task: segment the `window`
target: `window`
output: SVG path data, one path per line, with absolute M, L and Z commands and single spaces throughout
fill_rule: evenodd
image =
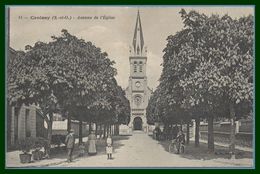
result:
M 134 61 L 134 72 L 137 72 L 137 63 L 138 62 Z
M 142 67 L 143 65 L 141 61 L 139 63 L 139 72 L 142 72 L 143 68 Z
M 29 115 L 30 111 L 31 110 L 27 109 L 25 111 L 25 125 L 26 133 L 26 137 L 30 137 L 31 136 L 30 121 Z
M 140 67 L 139 71 L 142 72 L 142 65 L 140 65 Z
M 139 107 L 141 104 L 142 100 L 142 96 L 138 95 L 136 95 L 134 99 L 134 101 L 137 107 Z

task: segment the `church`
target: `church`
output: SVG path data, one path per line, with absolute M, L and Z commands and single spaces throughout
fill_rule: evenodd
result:
M 130 129 L 135 130 L 141 130 L 147 132 L 148 127 L 146 117 L 146 110 L 152 91 L 148 86 L 147 83 L 146 69 L 147 65 L 147 48 L 145 45 L 143 32 L 141 22 L 140 12 L 138 11 L 137 15 L 136 24 L 134 30 L 134 34 L 132 44 L 129 51 L 130 74 L 129 79 L 129 84 L 125 91 L 128 99 L 130 103 L 131 111 L 131 116 L 129 125 L 128 125 Z

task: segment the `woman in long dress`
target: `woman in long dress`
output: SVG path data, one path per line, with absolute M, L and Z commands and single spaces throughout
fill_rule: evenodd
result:
M 95 131 L 91 131 L 90 135 L 88 137 L 88 146 L 89 144 L 88 149 L 88 154 L 91 155 L 95 155 L 97 153 L 96 148 L 96 136 L 94 132 Z

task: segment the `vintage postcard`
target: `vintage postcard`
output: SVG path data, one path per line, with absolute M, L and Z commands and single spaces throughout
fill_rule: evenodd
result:
M 255 114 L 254 110 L 255 34 L 255 6 L 103 6 L 12 6 L 6 6 L 6 98 L 6 168 L 180 168 L 255 168 Z

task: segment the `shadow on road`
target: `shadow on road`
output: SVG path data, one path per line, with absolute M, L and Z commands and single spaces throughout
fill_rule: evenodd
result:
M 192 142 L 188 145 L 185 145 L 185 152 L 182 154 L 177 154 L 180 156 L 184 158 L 191 159 L 204 160 L 208 160 L 220 158 L 229 159 L 230 155 L 229 154 L 229 149 L 226 147 L 215 145 L 215 152 L 209 152 L 209 150 L 207 148 L 207 144 L 205 143 L 200 143 L 200 145 L 201 146 L 197 147 L 194 146 L 194 142 Z M 236 149 L 236 159 L 249 158 L 253 158 L 253 153 Z M 166 151 L 169 153 L 169 147 L 170 141 L 165 141 L 167 140 L 163 141 L 158 141 L 158 142 L 164 149 Z M 153 140 L 156 141 L 158 140 Z

